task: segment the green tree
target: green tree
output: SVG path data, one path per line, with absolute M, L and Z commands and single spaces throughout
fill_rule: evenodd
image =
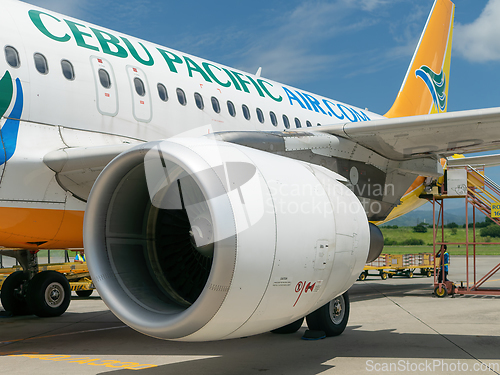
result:
M 493 225 L 488 225 L 487 227 L 481 228 L 480 232 L 480 236 L 485 237 L 500 237 L 500 226 L 495 224 L 491 224 Z
M 428 230 L 426 226 L 425 226 L 421 223 L 417 225 L 418 226 L 413 227 L 413 231 L 419 233 L 426 233 Z

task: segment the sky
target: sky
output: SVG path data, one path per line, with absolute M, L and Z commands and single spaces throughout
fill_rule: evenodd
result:
M 262 76 L 382 114 L 390 108 L 398 92 L 434 0 L 271 0 L 237 1 L 221 0 L 214 2 L 194 0 L 187 1 L 153 0 L 132 1 L 128 0 L 28 0 L 26 2 L 213 61 L 253 73 L 262 66 Z M 456 8 L 448 110 L 453 111 L 500 106 L 500 0 L 455 0 Z

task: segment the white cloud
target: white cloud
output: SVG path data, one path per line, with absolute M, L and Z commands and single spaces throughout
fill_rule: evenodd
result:
M 382 0 L 340 0 L 327 2 L 323 1 L 312 0 L 304 2 L 283 16 L 276 22 L 279 26 L 272 29 L 271 33 L 258 38 L 248 46 L 246 52 L 241 54 L 244 70 L 253 70 L 259 66 L 263 66 L 263 75 L 279 81 L 296 83 L 309 80 L 312 75 L 317 75 L 332 68 L 332 66 L 338 66 L 339 60 L 347 58 L 335 51 L 334 39 L 340 37 L 346 37 L 351 33 L 368 28 L 381 20 L 367 14 L 357 13 L 361 10 L 367 10 L 381 4 Z M 354 13 L 357 17 L 351 17 Z
M 384 5 L 390 1 L 387 0 L 360 0 L 361 5 L 363 10 L 370 11 L 372 11 L 377 8 Z
M 462 56 L 471 61 L 479 62 L 496 61 L 500 61 L 500 0 L 490 0 L 481 14 L 474 22 L 465 25 L 459 24 L 455 25 L 454 38 L 454 47 Z

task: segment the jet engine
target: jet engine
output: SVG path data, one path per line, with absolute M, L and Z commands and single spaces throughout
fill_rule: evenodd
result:
M 345 186 L 343 177 L 322 167 L 238 145 L 205 138 L 180 138 L 143 144 L 121 154 L 106 166 L 95 183 L 88 200 L 84 225 L 84 243 L 88 266 L 94 283 L 105 303 L 124 323 L 145 334 L 164 339 L 191 341 L 203 341 L 235 338 L 266 332 L 291 323 L 316 310 L 347 290 L 358 277 L 367 259 L 370 245 L 370 231 L 365 212 L 357 197 Z

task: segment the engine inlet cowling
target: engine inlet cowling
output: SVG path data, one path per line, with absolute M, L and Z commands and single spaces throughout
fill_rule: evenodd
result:
M 87 204 L 84 226 L 84 243 L 89 269 L 97 289 L 108 307 L 126 324 L 143 333 L 165 339 L 197 341 L 239 337 L 266 331 L 285 325 L 307 314 L 346 290 L 355 280 L 367 256 L 369 240 L 367 219 L 358 200 L 332 173 L 319 167 L 237 145 L 202 138 L 146 143 L 121 154 L 104 169 L 94 185 Z M 314 285 L 297 299 L 296 287 L 302 280 Z

